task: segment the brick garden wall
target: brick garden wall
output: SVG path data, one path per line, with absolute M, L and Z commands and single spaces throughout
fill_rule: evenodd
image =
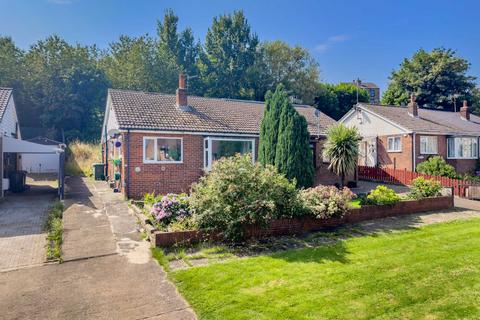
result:
M 321 230 L 330 227 L 334 227 L 349 223 L 357 223 L 363 221 L 395 216 L 405 215 L 422 212 L 440 210 L 453 208 L 454 204 L 454 200 L 453 196 L 443 196 L 445 197 L 428 198 L 416 200 L 401 201 L 393 205 L 373 206 L 363 206 L 357 209 L 352 209 L 343 218 L 321 219 L 316 219 L 308 217 L 289 219 L 281 219 L 272 221 L 266 229 L 259 226 L 249 226 L 246 231 L 249 238 L 255 238 L 267 236 L 273 236 L 293 234 L 300 234 L 308 232 Z M 209 234 L 199 231 L 160 232 L 156 231 L 152 235 L 152 241 L 155 246 L 170 246 L 179 243 L 185 242 L 194 243 L 209 239 L 220 239 L 219 233 Z

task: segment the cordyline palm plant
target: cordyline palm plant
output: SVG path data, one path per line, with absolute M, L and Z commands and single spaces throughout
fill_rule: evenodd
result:
M 358 154 L 358 144 L 361 139 L 357 129 L 355 127 L 349 128 L 342 124 L 338 124 L 330 128 L 327 133 L 327 140 L 325 146 L 324 153 L 330 160 L 329 169 L 341 177 L 342 188 L 346 183 L 346 177 L 354 173 L 357 164 Z

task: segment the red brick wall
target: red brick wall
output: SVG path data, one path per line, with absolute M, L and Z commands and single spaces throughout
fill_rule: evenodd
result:
M 453 196 L 445 196 L 447 197 L 428 198 L 417 200 L 401 201 L 393 205 L 369 206 L 363 206 L 358 209 L 352 209 L 342 218 L 318 219 L 307 217 L 274 220 L 270 222 L 267 228 L 261 226 L 253 225 L 246 227 L 247 238 L 258 238 L 268 236 L 273 236 L 293 234 L 300 234 L 308 232 L 321 230 L 330 227 L 339 226 L 348 223 L 357 223 L 363 221 L 395 216 L 406 215 L 421 212 L 449 209 L 454 206 L 454 200 Z M 221 232 L 213 232 L 209 234 L 202 231 L 192 231 L 164 232 L 154 231 L 151 236 L 153 246 L 170 246 L 175 244 L 188 242 L 193 243 L 204 241 L 208 239 L 215 240 L 221 239 Z
M 402 152 L 387 152 L 387 140 L 388 136 L 382 136 L 378 137 L 377 152 L 379 164 L 380 166 L 384 167 L 400 169 L 406 169 L 412 172 L 412 135 L 401 135 L 402 139 Z M 476 163 L 476 159 L 447 159 L 447 136 L 437 136 L 438 146 L 438 155 L 442 156 L 448 163 L 455 167 L 456 171 L 459 173 L 464 173 L 471 172 L 475 169 Z M 420 154 L 420 137 L 427 135 L 420 134 L 416 134 L 415 137 L 416 161 L 415 166 L 422 162 L 435 155 L 424 155 Z M 428 135 L 432 137 L 436 135 Z
M 320 139 L 315 145 L 315 162 L 316 166 L 315 171 L 315 178 L 314 185 L 333 185 L 341 182 L 339 177 L 330 170 L 328 168 L 328 163 L 323 163 L 323 144 L 325 143 L 325 139 Z
M 154 192 L 158 194 L 175 193 L 188 192 L 192 183 L 196 181 L 203 173 L 203 136 L 197 135 L 183 135 L 152 133 L 130 133 L 130 158 L 129 162 L 130 166 L 129 174 L 130 180 L 128 184 L 128 198 L 140 198 L 147 192 Z M 157 164 L 143 163 L 143 136 L 179 137 L 183 138 L 183 163 L 167 163 Z M 137 167 L 140 171 L 136 172 Z M 124 154 L 126 155 L 126 149 Z
M 412 170 L 412 135 L 400 135 L 402 143 L 402 152 L 388 152 L 388 145 L 387 141 L 389 136 L 379 136 L 377 139 L 377 154 L 378 164 L 383 167 Z

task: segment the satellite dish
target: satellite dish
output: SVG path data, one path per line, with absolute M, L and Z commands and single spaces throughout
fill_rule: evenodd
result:
M 315 116 L 318 117 L 320 116 L 320 111 L 317 109 L 315 109 Z
M 120 134 L 120 130 L 116 129 L 111 129 L 107 132 L 108 136 L 113 137 L 116 135 Z

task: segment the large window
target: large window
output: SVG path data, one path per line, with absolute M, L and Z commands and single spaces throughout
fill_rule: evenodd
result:
M 144 137 L 143 144 L 143 155 L 144 163 L 183 163 L 183 143 L 182 138 L 153 137 L 152 137 Z
M 448 139 L 448 158 L 467 159 L 473 159 L 478 158 L 478 137 L 452 137 Z
M 420 154 L 437 154 L 438 152 L 438 141 L 436 136 L 420 136 Z
M 220 159 L 224 157 L 230 157 L 238 153 L 241 154 L 251 153 L 253 161 L 255 156 L 253 151 L 255 148 L 255 139 L 224 138 L 215 138 L 211 137 L 205 139 L 204 154 L 204 166 L 206 170 L 210 170 L 213 161 Z
M 399 136 L 395 136 L 393 137 L 388 137 L 387 142 L 387 151 L 390 152 L 401 152 L 402 150 L 401 137 Z

